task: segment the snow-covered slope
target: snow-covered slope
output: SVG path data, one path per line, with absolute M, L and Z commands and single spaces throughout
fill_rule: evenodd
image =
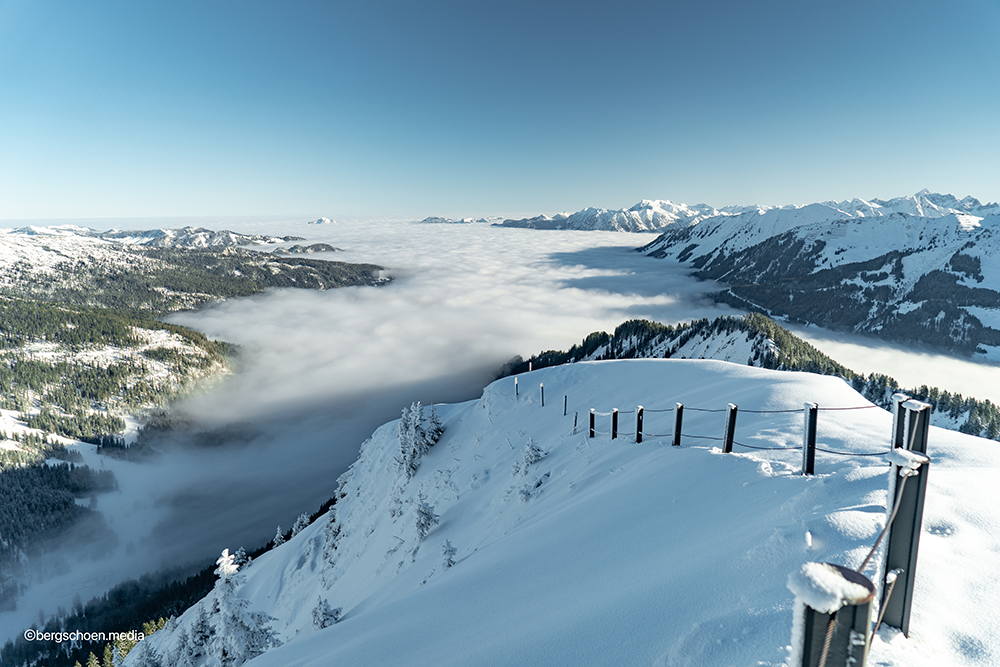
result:
M 268 614 L 282 644 L 248 663 L 255 666 L 368 665 L 781 665 L 788 655 L 793 602 L 786 578 L 808 560 L 858 567 L 884 522 L 889 468 L 881 457 L 818 454 L 816 477 L 798 475 L 800 452 L 749 450 L 724 456 L 709 439 L 723 434 L 723 414 L 689 409 L 722 409 L 730 401 L 747 410 L 799 410 L 805 400 L 850 410 L 820 413 L 821 448 L 865 454 L 887 450 L 891 419 L 836 378 L 765 370 L 715 361 L 621 360 L 563 365 L 518 376 L 519 396 L 510 377 L 491 384 L 477 401 L 437 408 L 446 430 L 409 479 L 399 471 L 400 441 L 396 422 L 378 428 L 340 482 L 332 512 L 250 565 L 235 589 L 250 611 Z M 994 443 L 932 428 L 929 450 L 934 460 L 924 520 L 910 639 L 884 628 L 875 640 L 870 665 L 901 666 L 990 664 L 1000 658 L 1000 643 L 991 620 L 1000 614 L 1000 551 L 995 544 L 1000 522 L 990 507 L 998 467 Z M 143 644 L 173 665 L 211 665 L 216 640 L 200 635 L 206 656 L 188 662 L 199 616 L 221 629 L 224 618 L 212 609 L 227 587 L 222 586 Z M 757 447 L 794 447 L 801 442 L 802 412 L 740 413 L 736 441 Z M 665 410 L 678 401 L 687 405 L 682 448 L 653 433 L 670 433 L 674 415 Z M 313 611 L 342 608 L 341 622 L 320 629 Z M 632 412 L 645 405 L 644 443 L 635 443 Z M 591 406 L 600 413 L 597 438 L 587 438 L 584 420 Z M 620 407 L 622 437 L 610 439 L 607 412 Z M 142 664 L 138 650 L 125 664 Z

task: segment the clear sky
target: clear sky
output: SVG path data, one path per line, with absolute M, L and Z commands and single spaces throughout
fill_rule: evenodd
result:
M 461 216 L 574 211 L 587 206 L 623 208 L 645 198 L 717 205 L 807 203 L 819 200 L 905 196 L 922 189 L 1000 200 L 1000 7 L 995 0 L 944 2 L 919 0 L 608 2 L 398 0 L 341 2 L 182 0 L 0 0 L 0 219 L 210 215 Z

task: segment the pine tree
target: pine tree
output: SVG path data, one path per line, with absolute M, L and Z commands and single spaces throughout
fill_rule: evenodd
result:
M 192 626 L 190 639 L 191 649 L 191 653 L 194 658 L 207 654 L 207 650 L 213 638 L 215 632 L 214 628 L 209 621 L 203 605 L 199 602 L 198 609 L 198 613 Z
M 277 527 L 275 536 L 272 542 L 274 547 L 279 546 L 285 542 L 281 527 L 279 524 Z
M 237 590 L 244 580 L 227 549 L 217 561 L 219 568 L 214 572 L 220 576 L 214 591 L 216 604 L 218 608 L 218 622 L 217 631 L 211 645 L 213 657 L 224 667 L 237 667 L 244 662 L 260 655 L 271 647 L 279 646 L 280 642 L 269 624 L 274 619 L 266 614 L 248 611 L 249 601 L 238 596 Z
M 92 652 L 88 655 L 87 663 L 87 667 L 101 667 L 100 662 L 97 656 Z
M 304 529 L 309 526 L 309 517 L 306 513 L 301 513 L 293 525 L 292 530 L 292 537 L 296 536 Z
M 338 622 L 342 614 L 342 608 L 331 608 L 327 600 L 320 597 L 312 613 L 313 626 L 315 630 L 323 629 Z
M 426 498 L 421 493 L 415 511 L 416 527 L 419 540 L 422 541 L 426 536 L 432 527 L 440 523 L 440 517 L 434 513 L 434 507 L 426 502 Z
M 450 544 L 450 540 L 446 540 L 442 545 L 442 549 L 443 563 L 442 562 L 443 569 L 448 569 L 455 565 L 454 557 L 458 551 Z

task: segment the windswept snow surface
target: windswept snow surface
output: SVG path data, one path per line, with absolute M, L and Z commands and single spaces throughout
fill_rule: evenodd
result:
M 269 613 L 284 645 L 248 663 L 253 666 L 388 665 L 574 665 L 782 665 L 788 656 L 794 601 L 786 580 L 806 562 L 829 562 L 857 568 L 883 526 L 890 467 L 883 456 L 859 456 L 887 451 L 892 419 L 836 378 L 759 369 L 726 362 L 672 359 L 589 362 L 549 368 L 519 376 L 519 397 L 511 377 L 490 384 L 479 400 L 437 407 L 446 429 L 411 480 L 400 476 L 393 459 L 399 448 L 395 421 L 378 428 L 340 482 L 342 497 L 331 513 L 250 565 L 240 592 L 252 610 Z M 932 427 L 928 449 L 933 461 L 923 524 L 910 638 L 885 628 L 876 636 L 869 664 L 883 667 L 997 664 L 1000 644 L 994 621 L 1000 617 L 1000 521 L 996 513 L 997 444 Z M 820 413 L 819 447 L 858 456 L 817 453 L 817 476 L 802 477 L 798 450 L 749 450 L 723 455 L 711 438 L 722 437 L 724 413 L 694 411 L 740 405 L 736 442 L 759 447 L 796 447 L 801 441 L 803 402 L 816 400 L 822 408 L 862 408 Z M 669 438 L 651 435 L 636 444 L 632 409 L 644 405 L 646 434 L 670 434 L 672 427 L 674 402 L 686 404 L 683 447 L 671 447 Z M 190 629 L 197 607 L 145 642 L 169 659 L 181 629 Z M 315 631 L 310 617 L 321 599 L 345 612 L 340 623 Z M 441 519 L 421 542 L 415 523 L 415 507 L 424 499 Z M 330 517 L 341 529 L 331 564 L 324 557 Z M 597 438 L 586 437 L 586 416 L 591 406 L 599 412 Z M 608 411 L 621 408 L 620 438 L 610 439 Z M 524 451 L 530 442 L 546 454 L 528 466 Z M 443 544 L 455 547 L 454 566 L 444 568 Z M 545 384 L 546 405 L 540 405 L 539 384 Z M 787 410 L 762 415 L 749 410 Z

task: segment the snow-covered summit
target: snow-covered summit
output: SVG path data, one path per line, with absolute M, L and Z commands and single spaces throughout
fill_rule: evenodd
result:
M 793 601 L 787 578 L 813 560 L 858 567 L 885 521 L 889 466 L 874 453 L 888 449 L 891 418 L 836 378 L 765 370 L 717 361 L 623 360 L 557 366 L 518 376 L 494 382 L 479 400 L 437 408 L 445 433 L 420 459 L 412 477 L 399 466 L 408 424 L 386 423 L 363 446 L 357 462 L 339 479 L 336 504 L 328 514 L 246 568 L 237 591 L 247 618 L 273 630 L 281 644 L 250 662 L 256 666 L 339 664 L 476 665 L 782 665 L 791 634 Z M 1000 644 L 990 620 L 1000 615 L 1000 582 L 966 573 L 1000 570 L 1000 553 L 989 547 L 1000 525 L 989 507 L 998 466 L 991 442 L 932 427 L 929 452 L 934 461 L 926 505 L 910 640 L 887 628 L 875 638 L 871 660 L 886 667 L 985 664 L 1000 658 Z M 723 432 L 723 414 L 686 410 L 683 447 L 670 447 L 670 437 L 674 402 L 714 411 L 734 402 L 741 408 L 735 439 L 744 446 L 792 448 L 801 443 L 803 401 L 850 410 L 820 413 L 820 446 L 849 456 L 817 453 L 816 477 L 800 476 L 800 451 L 750 449 L 724 456 L 712 441 Z M 221 613 L 221 588 L 144 643 L 170 665 L 215 665 L 211 631 L 233 621 Z M 644 442 L 635 443 L 635 406 L 645 406 Z M 611 408 L 620 408 L 619 438 L 609 437 Z M 586 436 L 589 408 L 597 409 L 597 438 Z

